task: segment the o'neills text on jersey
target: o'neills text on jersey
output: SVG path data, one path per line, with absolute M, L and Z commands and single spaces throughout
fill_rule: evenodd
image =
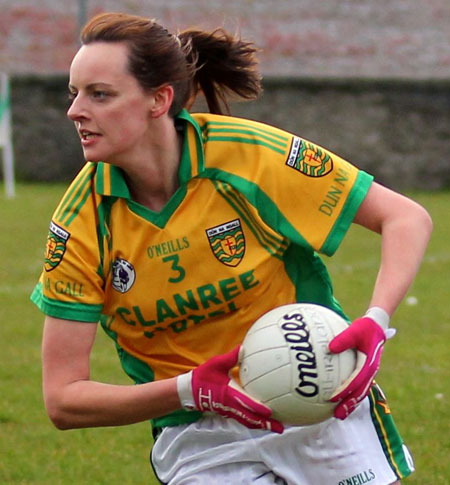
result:
M 363 485 L 372 481 L 376 478 L 376 476 L 372 469 L 367 469 L 369 470 L 364 471 L 353 476 L 345 479 L 338 482 L 338 485 Z
M 190 247 L 187 237 L 184 237 L 180 239 L 171 240 L 164 242 L 160 244 L 154 245 L 147 247 L 147 254 L 150 259 L 157 257 L 163 256 L 181 251 Z

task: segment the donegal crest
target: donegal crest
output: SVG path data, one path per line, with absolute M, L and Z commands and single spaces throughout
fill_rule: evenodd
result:
M 207 229 L 206 232 L 210 246 L 215 257 L 223 264 L 234 267 L 240 263 L 245 253 L 245 239 L 240 220 L 238 219 Z
M 45 259 L 44 263 L 44 267 L 47 272 L 52 271 L 62 260 L 66 250 L 66 244 L 71 234 L 51 221 L 47 240 Z
M 291 154 L 286 163 L 289 166 L 305 175 L 312 177 L 321 177 L 326 175 L 332 171 L 333 167 L 333 161 L 330 155 L 318 146 L 307 142 L 303 142 L 299 144 L 295 159 Z

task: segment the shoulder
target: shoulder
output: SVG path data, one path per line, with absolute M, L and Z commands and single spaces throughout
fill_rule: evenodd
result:
M 69 185 L 61 201 L 62 204 L 67 198 L 72 197 L 76 193 L 83 193 L 87 191 L 91 191 L 93 189 L 95 177 L 97 172 L 97 164 L 91 162 L 87 162 L 81 169 Z
M 53 215 L 53 221 L 68 227 L 79 215 L 84 209 L 92 203 L 94 192 L 95 194 L 95 178 L 97 170 L 97 165 L 93 163 L 88 162 L 83 167 L 71 183 L 60 201 Z
M 97 171 L 98 164 L 91 162 L 86 162 L 75 177 L 71 183 L 69 187 L 69 188 L 74 185 L 83 181 L 90 180 L 90 182 L 94 178 Z
M 293 135 L 281 129 L 259 121 L 236 117 L 203 113 L 195 113 L 191 116 L 198 124 L 204 135 L 208 139 L 213 139 L 220 134 L 227 135 L 232 135 L 254 137 L 263 137 L 273 136 L 275 139 L 286 140 Z
M 222 168 L 226 165 L 242 164 L 243 160 L 247 164 L 257 164 L 261 167 L 267 163 L 271 165 L 275 160 L 282 164 L 287 160 L 292 146 L 293 135 L 285 131 L 270 125 L 257 121 L 241 118 L 226 116 L 206 114 L 196 114 L 192 116 L 200 128 L 206 159 L 206 166 L 215 166 L 219 163 Z

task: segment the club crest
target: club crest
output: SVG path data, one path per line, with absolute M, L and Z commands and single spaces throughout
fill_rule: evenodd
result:
M 287 165 L 305 175 L 316 178 L 324 176 L 331 172 L 333 168 L 333 161 L 330 155 L 320 148 L 313 144 L 303 141 L 296 137 L 294 138 L 290 154 L 286 162 Z
M 207 229 L 206 232 L 210 246 L 215 257 L 223 264 L 234 267 L 240 263 L 245 253 L 245 239 L 240 220 L 238 219 Z
M 62 260 L 66 250 L 66 246 L 67 242 L 70 237 L 70 233 L 57 225 L 52 221 L 50 224 L 46 247 L 46 251 L 44 263 L 44 269 L 48 272 L 56 268 Z

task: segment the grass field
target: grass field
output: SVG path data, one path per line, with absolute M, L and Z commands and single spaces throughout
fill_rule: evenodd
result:
M 59 431 L 52 427 L 45 413 L 41 397 L 40 342 L 43 317 L 29 301 L 29 295 L 40 272 L 49 218 L 65 187 L 61 185 L 19 185 L 15 199 L 6 199 L 0 194 L 0 247 L 3 263 L 0 268 L 0 432 L 0 484 L 155 484 L 148 464 L 148 455 L 150 447 L 150 429 L 147 423 L 118 428 Z M 450 485 L 450 409 L 448 404 L 450 393 L 449 343 L 450 339 L 449 291 L 450 261 L 450 226 L 448 216 L 450 193 L 413 194 L 431 213 L 435 222 L 435 231 L 421 271 L 409 295 L 396 314 L 393 324 L 399 333 L 386 347 L 378 380 L 387 394 L 399 428 L 415 457 L 417 471 L 406 483 L 413 485 Z M 334 279 L 336 294 L 351 317 L 355 317 L 365 310 L 378 263 L 378 237 L 357 228 L 353 228 L 335 257 L 326 261 Z M 112 344 L 100 330 L 92 358 L 93 379 L 117 383 L 129 383 L 120 368 Z

